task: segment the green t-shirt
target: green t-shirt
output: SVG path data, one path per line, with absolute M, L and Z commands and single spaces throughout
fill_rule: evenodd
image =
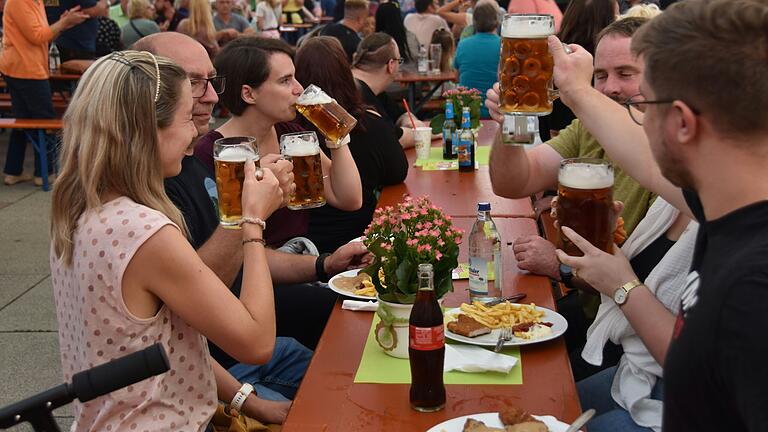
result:
M 120 28 L 124 27 L 129 21 L 128 17 L 123 14 L 120 4 L 113 5 L 109 9 L 109 16 L 112 20 L 116 22 Z M 129 0 L 122 0 L 127 1 Z
M 625 207 L 621 215 L 624 220 L 624 226 L 628 236 L 630 235 L 639 222 L 645 215 L 655 199 L 656 195 L 642 187 L 639 183 L 624 173 L 622 169 L 614 165 L 614 183 L 613 198 L 624 203 Z M 577 118 L 557 136 L 546 142 L 564 158 L 594 158 L 610 160 L 606 155 L 605 151 L 598 142 L 587 130 Z

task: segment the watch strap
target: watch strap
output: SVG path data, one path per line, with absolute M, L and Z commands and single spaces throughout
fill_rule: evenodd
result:
M 241 411 L 242 407 L 246 400 L 249 395 L 254 392 L 254 387 L 248 383 L 244 383 L 235 395 L 233 399 L 230 404 L 230 409 L 232 410 Z
M 572 288 L 573 271 L 571 267 L 565 264 L 561 263 L 559 266 L 559 270 L 560 280 L 567 288 Z
M 326 273 L 324 265 L 325 260 L 332 254 L 329 253 L 321 253 L 317 258 L 315 262 L 315 268 L 317 280 L 323 282 L 328 282 L 330 276 Z

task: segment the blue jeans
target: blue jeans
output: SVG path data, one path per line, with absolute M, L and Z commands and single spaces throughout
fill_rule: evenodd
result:
M 596 411 L 596 416 L 586 424 L 589 432 L 652 432 L 652 429 L 639 426 L 634 422 L 629 413 L 617 404 L 611 396 L 611 387 L 617 368 L 617 366 L 604 370 L 581 381 L 577 382 L 577 389 L 583 411 L 594 407 Z M 662 400 L 662 381 L 658 380 L 651 393 L 651 399 Z
M 45 80 L 21 79 L 4 76 L 11 97 L 12 103 L 12 111 L 15 118 L 36 119 L 51 119 L 55 117 L 49 81 Z M 22 174 L 27 142 L 27 136 L 25 130 L 12 130 L 10 137 L 4 169 L 5 174 L 18 176 Z M 55 155 L 55 147 L 48 143 L 48 172 L 52 172 Z M 37 152 L 33 152 L 35 158 L 34 175 L 41 178 L 39 156 Z
M 272 357 L 269 362 L 263 365 L 252 365 L 239 363 L 227 369 L 239 382 L 253 384 L 259 397 L 266 400 L 279 401 L 292 400 L 303 378 L 312 356 L 312 351 L 299 343 L 295 339 L 286 337 L 277 337 Z

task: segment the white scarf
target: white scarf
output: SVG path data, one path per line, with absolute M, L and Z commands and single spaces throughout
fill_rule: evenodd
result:
M 661 431 L 663 405 L 661 401 L 650 399 L 651 392 L 658 379 L 663 375 L 662 367 L 655 361 L 620 309 L 611 297 L 601 295 L 601 303 L 595 320 L 588 330 L 586 343 L 581 356 L 592 365 L 601 365 L 604 345 L 609 340 L 623 346 L 624 354 L 620 360 L 611 389 L 612 398 L 623 408 L 629 412 L 633 420 L 640 426 L 651 428 L 656 432 Z M 691 221 L 678 241 L 669 250 L 651 272 L 644 282 L 650 291 L 673 313 L 677 313 L 685 285 L 684 281 L 690 269 L 698 227 L 698 223 Z M 678 210 L 659 197 L 622 247 L 623 252 L 630 260 L 666 232 L 679 215 Z

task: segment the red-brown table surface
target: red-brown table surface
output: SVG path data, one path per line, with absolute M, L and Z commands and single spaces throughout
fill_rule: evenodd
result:
M 385 188 L 379 200 L 379 207 L 393 205 L 402 201 L 404 195 L 409 194 L 414 197 L 428 195 L 435 204 L 443 209 L 445 213 L 454 217 L 475 217 L 477 212 L 477 203 L 484 201 L 491 202 L 493 217 L 535 217 L 530 198 L 512 199 L 500 197 L 493 193 L 489 173 L 487 166 L 481 166 L 473 172 L 445 171 L 425 171 L 414 165 L 416 159 L 415 150 L 411 148 L 406 151 L 410 167 L 408 175 L 404 183 Z M 484 121 L 479 131 L 477 141 L 479 146 L 490 146 L 499 127 L 497 123 L 490 121 Z M 432 146 L 440 146 L 440 141 L 435 140 Z
M 444 410 L 434 413 L 419 413 L 409 408 L 408 384 L 355 384 L 354 380 L 371 324 L 373 313 L 341 310 L 339 301 L 333 311 L 283 428 L 282 432 L 307 431 L 422 431 L 447 419 L 468 414 L 497 411 L 506 406 L 516 406 L 537 414 L 550 414 L 565 422 L 573 421 L 580 413 L 580 407 L 563 339 L 521 347 L 522 358 L 523 385 L 447 385 L 447 402 Z M 554 304 L 549 281 L 544 277 L 520 274 L 510 247 L 515 237 L 538 232 L 534 220 L 525 218 L 498 218 L 496 222 L 502 237 L 504 248 L 504 295 L 522 291 L 528 294 L 524 301 L 554 309 Z M 455 291 L 446 296 L 445 306 L 455 306 L 468 299 L 466 281 L 455 282 Z M 474 218 L 454 218 L 456 225 L 469 231 Z M 466 261 L 466 244 L 461 247 L 460 261 Z

